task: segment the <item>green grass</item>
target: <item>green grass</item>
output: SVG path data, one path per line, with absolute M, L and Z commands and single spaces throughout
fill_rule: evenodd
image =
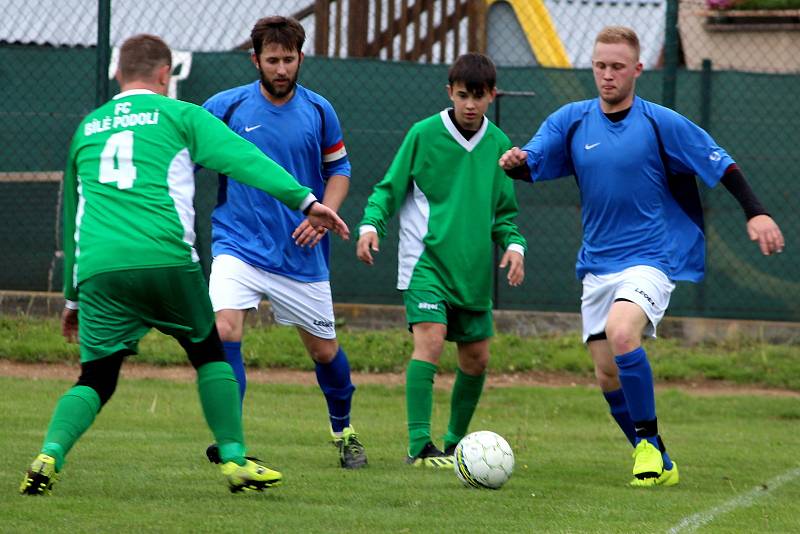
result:
M 800 345 L 776 345 L 744 339 L 688 347 L 673 338 L 647 341 L 645 347 L 659 382 L 706 379 L 731 381 L 735 383 L 800 390 Z M 592 364 L 578 334 L 538 337 L 522 337 L 500 333 L 492 342 L 492 372 L 542 371 L 592 376 Z M 0 316 L 0 358 L 29 362 L 78 361 L 78 346 L 66 344 L 60 334 L 60 326 L 56 320 L 22 316 Z M 412 337 L 405 330 L 360 330 L 344 327 L 338 330 L 339 338 L 349 357 L 353 370 L 372 372 L 403 372 L 412 349 Z M 250 367 L 313 369 L 312 362 L 305 352 L 294 329 L 286 327 L 254 325 L 247 328 L 243 345 L 245 358 Z M 185 354 L 174 340 L 157 332 L 152 332 L 140 343 L 140 352 L 135 361 L 157 365 L 186 365 Z M 448 342 L 441 363 L 441 369 L 446 372 L 455 371 L 455 346 Z
M 211 437 L 201 418 L 194 384 L 149 380 L 122 380 L 116 394 L 72 453 L 51 497 L 32 498 L 15 495 L 22 473 L 39 448 L 53 405 L 70 381 L 0 379 L 0 448 L 0 532 L 268 532 L 664 532 L 689 515 L 716 507 L 800 466 L 796 448 L 800 405 L 795 397 L 696 397 L 671 389 L 658 395 L 661 426 L 669 448 L 682 469 L 680 486 L 641 491 L 627 487 L 631 464 L 630 447 L 610 419 L 602 400 L 593 388 L 494 388 L 486 391 L 472 427 L 493 429 L 507 438 L 516 452 L 517 466 L 513 478 L 499 491 L 464 489 L 451 472 L 430 472 L 403 465 L 405 440 L 403 388 L 363 385 L 355 397 L 354 422 L 368 448 L 370 467 L 350 473 L 336 467 L 335 450 L 326 443 L 325 405 L 316 387 L 252 384 L 248 392 L 244 418 L 251 451 L 283 471 L 287 484 L 263 494 L 230 495 L 217 469 L 204 461 L 203 452 Z M 715 517 L 701 532 L 796 532 L 800 515 L 800 478 L 796 477 L 752 502 Z M 435 391 L 434 432 L 440 435 L 446 423 L 448 404 L 446 391 Z

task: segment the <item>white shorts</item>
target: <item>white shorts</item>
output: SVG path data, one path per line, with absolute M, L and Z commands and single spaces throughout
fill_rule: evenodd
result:
M 246 310 L 257 308 L 263 296 L 269 299 L 275 321 L 280 324 L 297 326 L 319 338 L 332 339 L 336 338 L 330 283 L 326 281 L 318 282 L 301 282 L 290 278 L 265 271 L 250 265 L 231 255 L 220 255 L 213 259 L 209 284 L 209 294 L 215 312 L 223 309 Z
M 644 311 L 650 322 L 644 332 L 647 336 L 656 337 L 656 327 L 662 319 L 668 306 L 671 294 L 676 285 L 660 270 L 649 266 L 633 266 L 620 272 L 601 275 L 587 274 L 583 279 L 583 289 L 581 310 L 584 344 L 591 335 L 604 333 L 611 305 L 618 299 L 626 299 L 636 304 Z

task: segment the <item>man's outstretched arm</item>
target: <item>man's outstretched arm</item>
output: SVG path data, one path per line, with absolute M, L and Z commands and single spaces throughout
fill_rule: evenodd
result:
M 769 255 L 782 252 L 785 244 L 781 230 L 763 206 L 753 191 L 739 168 L 734 164 L 729 167 L 720 181 L 739 203 L 745 214 L 747 221 L 747 231 L 751 241 L 757 241 L 762 254 Z

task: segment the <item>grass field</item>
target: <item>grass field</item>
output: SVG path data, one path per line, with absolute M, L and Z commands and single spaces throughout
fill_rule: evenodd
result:
M 472 428 L 494 430 L 506 437 L 516 452 L 517 466 L 513 478 L 499 491 L 464 489 L 451 472 L 433 472 L 407 467 L 402 462 L 405 442 L 403 389 L 395 387 L 361 386 L 355 397 L 354 422 L 369 450 L 370 467 L 351 473 L 337 468 L 334 448 L 326 443 L 325 403 L 315 387 L 254 384 L 248 390 L 244 419 L 251 452 L 284 472 L 286 484 L 262 494 L 230 495 L 216 468 L 205 461 L 202 452 L 211 439 L 202 421 L 193 383 L 152 380 L 122 380 L 115 396 L 71 454 L 62 477 L 48 498 L 29 498 L 15 494 L 23 471 L 38 449 L 54 403 L 71 382 L 0 378 L 0 448 L 0 532 L 224 532 L 667 532 L 787 532 L 800 531 L 800 460 L 797 447 L 800 428 L 800 404 L 796 397 L 697 397 L 671 389 L 658 395 L 660 422 L 671 453 L 682 469 L 679 487 L 643 490 L 626 487 L 631 463 L 629 446 L 610 419 L 600 395 L 592 388 L 488 388 Z M 435 391 L 434 432 L 443 433 L 448 407 L 446 391 Z

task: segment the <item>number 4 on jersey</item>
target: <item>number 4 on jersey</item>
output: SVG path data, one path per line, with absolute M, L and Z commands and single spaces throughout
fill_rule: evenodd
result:
M 116 183 L 118 189 L 122 190 L 131 188 L 137 176 L 137 170 L 133 163 L 133 149 L 134 131 L 126 130 L 111 135 L 104 146 L 100 159 L 99 178 L 100 183 Z

